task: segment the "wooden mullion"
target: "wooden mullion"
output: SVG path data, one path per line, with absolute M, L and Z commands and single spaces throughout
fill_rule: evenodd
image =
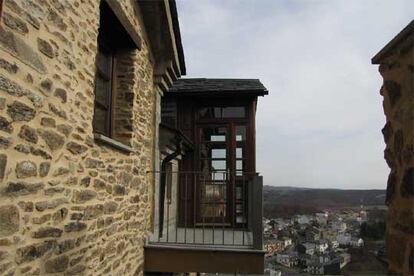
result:
M 116 73 L 115 66 L 115 53 L 114 50 L 111 54 L 110 59 L 110 66 L 111 66 L 110 70 L 111 74 L 110 85 L 110 94 L 108 98 L 109 100 L 108 107 L 109 105 L 109 110 L 108 123 L 107 121 L 108 126 L 108 130 L 110 137 L 114 136 L 113 128 L 114 124 L 114 112 L 113 103 L 115 99 L 115 96 L 113 92 L 116 88 L 116 78 L 115 71 Z

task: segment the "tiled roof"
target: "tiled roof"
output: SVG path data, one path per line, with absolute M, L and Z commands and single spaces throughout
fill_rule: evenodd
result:
M 268 94 L 268 91 L 258 79 L 218 79 L 196 78 L 182 78 L 184 79 L 179 79 L 173 83 L 173 85 L 168 92 L 175 93 L 181 93 L 214 92 L 255 92 L 259 94 L 264 95 Z

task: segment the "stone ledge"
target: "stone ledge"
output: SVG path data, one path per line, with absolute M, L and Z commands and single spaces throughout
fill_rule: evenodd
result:
M 122 143 L 106 136 L 102 135 L 103 134 L 94 133 L 94 137 L 95 141 L 108 145 L 117 149 L 123 151 L 127 153 L 135 153 L 135 151 L 133 148 Z

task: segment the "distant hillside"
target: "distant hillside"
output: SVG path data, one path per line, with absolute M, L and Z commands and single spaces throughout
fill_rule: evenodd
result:
M 315 189 L 307 188 L 285 187 L 264 186 L 264 212 L 265 216 L 283 216 L 287 217 L 297 214 L 303 214 L 316 212 L 324 209 L 348 207 L 356 207 L 362 204 L 366 206 L 373 205 L 384 205 L 385 199 L 385 190 L 351 190 L 329 189 Z

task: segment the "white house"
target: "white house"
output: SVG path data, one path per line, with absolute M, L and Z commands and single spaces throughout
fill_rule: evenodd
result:
M 320 240 L 316 242 L 315 243 L 315 250 L 320 253 L 324 253 L 328 248 L 329 246 L 328 241 L 324 240 Z
M 276 262 L 277 262 L 282 265 L 288 267 L 292 267 L 297 266 L 298 262 L 298 257 L 296 253 L 295 252 L 291 252 L 289 253 L 278 253 L 276 256 Z

